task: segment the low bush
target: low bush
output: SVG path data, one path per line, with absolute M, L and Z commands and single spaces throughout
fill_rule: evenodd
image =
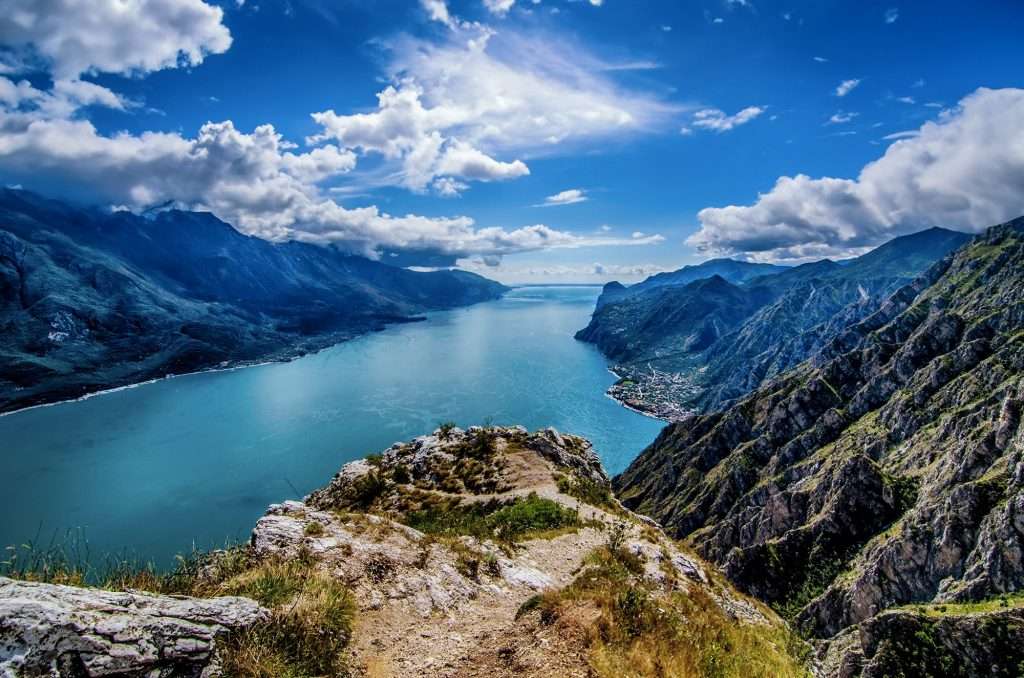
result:
M 466 535 L 482 539 L 493 539 L 508 544 L 544 534 L 551 531 L 576 528 L 581 525 L 578 514 L 553 501 L 532 494 L 509 503 L 495 501 L 450 505 L 431 506 L 423 510 L 411 512 L 404 517 L 404 522 L 411 527 L 428 534 L 455 536 Z

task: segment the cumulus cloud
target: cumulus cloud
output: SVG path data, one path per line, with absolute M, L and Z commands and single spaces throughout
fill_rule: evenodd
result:
M 487 10 L 498 16 L 505 16 L 515 4 L 515 0 L 483 0 L 483 3 Z
M 795 177 L 782 177 L 752 205 L 702 209 L 698 216 L 702 227 L 686 242 L 703 252 L 718 254 L 748 253 L 752 259 L 782 261 L 854 254 L 896 236 L 935 226 L 976 231 L 1024 213 L 1024 109 L 1024 89 L 980 89 L 964 98 L 957 107 L 924 124 L 915 135 L 892 143 L 882 157 L 865 166 L 856 179 Z
M 395 60 L 376 112 L 344 116 L 328 111 L 313 116 L 322 127 L 302 151 L 267 124 L 245 132 L 228 120 L 206 123 L 193 138 L 179 132 L 102 133 L 81 113 L 86 105 L 124 109 L 139 105 L 78 76 L 98 71 L 134 74 L 199 62 L 208 54 L 227 49 L 231 37 L 220 23 L 221 10 L 196 0 L 106 0 L 88 5 L 97 18 L 124 10 L 102 27 L 76 2 L 10 0 L 13 11 L 0 18 L 0 44 L 13 44 L 53 77 L 48 91 L 0 75 L 0 172 L 28 188 L 66 187 L 71 194 L 136 210 L 168 202 L 184 208 L 208 210 L 247 233 L 272 240 L 297 240 L 338 246 L 370 257 L 398 251 L 451 258 L 470 255 L 495 258 L 506 254 L 547 249 L 652 244 L 663 240 L 658 234 L 638 240 L 574 234 L 539 224 L 518 228 L 480 227 L 467 217 L 438 218 L 389 214 L 374 206 L 347 208 L 326 197 L 339 187 L 323 185 L 350 176 L 362 154 L 374 153 L 398 165 L 398 184 L 452 198 L 468 188 L 468 182 L 506 180 L 530 173 L 522 159 L 497 159 L 503 154 L 574 139 L 642 129 L 667 110 L 652 98 L 625 92 L 601 75 L 601 62 L 583 51 L 508 40 L 493 46 L 489 29 L 452 18 L 444 1 L 422 0 L 432 17 L 450 27 L 450 35 L 438 43 L 399 38 L 391 47 Z
M 449 11 L 446 0 L 420 0 L 420 4 L 431 20 L 439 22 L 449 26 L 454 25 L 453 19 Z
M 848 94 L 860 84 L 860 79 L 849 79 L 841 82 L 837 87 L 834 94 L 838 97 L 843 97 Z
M 76 0 L 5 0 L 0 11 L 0 43 L 21 53 L 20 58 L 43 61 L 57 79 L 73 80 L 85 73 L 144 73 L 182 65 L 199 65 L 208 54 L 222 53 L 230 47 L 232 39 L 229 30 L 222 23 L 223 9 L 199 0 L 98 0 L 87 2 Z
M 440 41 L 425 41 L 405 36 L 390 44 L 393 58 L 387 71 L 391 84 L 378 94 L 378 108 L 370 113 L 341 114 L 329 109 L 312 115 L 323 130 L 309 139 L 312 144 L 330 140 L 364 154 L 378 154 L 395 164 L 394 178 L 399 185 L 422 193 L 440 176 L 468 182 L 506 180 L 529 174 L 527 163 L 514 155 L 546 153 L 575 140 L 646 130 L 658 124 L 675 110 L 649 95 L 624 90 L 606 75 L 615 68 L 580 48 L 536 37 L 528 38 L 511 31 L 497 35 L 484 27 L 462 23 L 446 14 L 451 31 Z M 503 153 L 513 158 L 498 159 Z
M 695 112 L 689 125 L 680 129 L 682 134 L 687 135 L 692 133 L 692 128 L 710 130 L 719 133 L 725 132 L 747 123 L 764 113 L 765 108 L 758 106 L 750 106 L 730 116 L 720 109 L 703 109 Z
M 329 144 L 304 153 L 295 153 L 270 124 L 244 134 L 229 121 L 205 124 L 194 139 L 167 133 L 121 134 L 111 137 L 103 136 L 86 120 L 36 120 L 14 131 L 0 121 L 0 166 L 12 177 L 25 177 L 28 182 L 68 181 L 87 186 L 93 198 L 138 209 L 169 201 L 189 209 L 209 210 L 247 233 L 273 240 L 293 239 L 324 244 L 332 243 L 367 256 L 377 256 L 384 250 L 424 251 L 462 257 L 468 254 L 497 255 L 546 249 L 652 244 L 663 241 L 659 234 L 638 240 L 574 235 L 541 224 L 510 230 L 495 227 L 477 228 L 468 217 L 430 218 L 414 215 L 392 216 L 375 207 L 345 208 L 324 197 L 313 182 L 349 171 L 356 162 L 351 152 Z
M 580 189 L 568 189 L 553 195 L 546 197 L 543 203 L 535 205 L 541 207 L 545 207 L 567 205 L 583 202 L 589 199 L 586 195 L 584 190 Z

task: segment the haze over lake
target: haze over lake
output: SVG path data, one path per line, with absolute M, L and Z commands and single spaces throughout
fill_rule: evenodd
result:
M 0 545 L 35 539 L 45 542 L 69 529 L 84 531 L 93 555 L 127 551 L 166 567 L 174 554 L 246 539 L 254 522 L 270 503 L 300 496 L 325 483 L 346 462 L 433 430 L 439 422 L 521 424 L 531 429 L 550 426 L 590 438 L 610 474 L 620 472 L 660 431 L 662 423 L 622 408 L 604 394 L 614 380 L 603 357 L 593 347 L 573 340 L 573 332 L 586 325 L 600 289 L 595 287 L 534 287 L 514 289 L 502 300 L 432 315 L 425 322 L 396 326 L 291 362 L 179 377 L 74 402 L 24 411 L 0 418 L 0 438 L 7 479 L 4 517 L 0 524 Z

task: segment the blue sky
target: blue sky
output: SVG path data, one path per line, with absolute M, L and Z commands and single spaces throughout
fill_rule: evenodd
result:
M 639 0 L 245 0 L 138 0 L 129 4 L 97 2 L 86 18 L 73 0 L 0 0 L 0 181 L 50 194 L 129 210 L 164 201 L 214 212 L 244 231 L 265 237 L 306 239 L 403 264 L 460 266 L 509 282 L 629 281 L 718 255 L 787 262 L 853 255 L 899 234 L 934 225 L 976 230 L 1024 211 L 1024 72 L 1018 35 L 1024 16 L 1021 3 L 719 0 L 659 2 Z

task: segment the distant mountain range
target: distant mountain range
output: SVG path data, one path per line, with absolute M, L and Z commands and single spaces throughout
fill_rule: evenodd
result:
M 731 347 L 759 341 L 753 328 L 793 322 L 801 312 L 817 318 L 822 291 L 841 312 L 794 350 L 800 352 L 828 337 L 811 358 L 762 384 L 729 407 L 669 425 L 613 484 L 626 507 L 649 515 L 721 568 L 741 589 L 767 602 L 818 643 L 821 676 L 939 676 L 1020 675 L 1021 588 L 1024 584 L 1024 226 L 1023 218 L 994 228 L 946 257 L 941 254 L 964 236 L 935 230 L 897 240 L 841 269 L 823 265 L 825 271 L 785 290 L 756 323 L 730 335 Z M 892 280 L 911 276 L 936 256 L 941 260 L 876 304 L 873 300 Z M 865 285 L 867 313 L 844 306 L 847 286 Z M 754 349 L 736 359 L 737 371 L 749 371 L 747 362 Z
M 208 213 L 164 211 L 147 218 L 130 213 L 79 208 L 18 189 L 0 191 L 0 411 L 62 399 L 147 379 L 225 365 L 286 358 L 323 347 L 394 322 L 409 321 L 425 311 L 450 308 L 500 297 L 507 288 L 472 273 L 456 271 L 414 272 L 320 246 L 295 242 L 275 243 L 245 235 Z
M 697 265 L 685 266 L 675 271 L 659 273 L 649 277 L 640 283 L 627 287 L 617 282 L 611 282 L 606 285 L 598 302 L 598 308 L 608 303 L 641 293 L 654 288 L 673 285 L 683 285 L 702 279 L 718 276 L 734 284 L 738 284 L 759 276 L 784 271 L 786 267 L 769 264 L 752 263 L 728 259 L 712 259 Z
M 764 275 L 762 265 L 718 260 L 654 277 L 629 288 L 613 283 L 606 286 L 588 326 L 576 334 L 577 339 L 593 343 L 616 364 L 622 379 L 612 394 L 634 407 L 670 418 L 713 408 L 743 395 L 813 354 L 837 329 L 872 313 L 889 294 L 965 243 L 970 236 L 938 227 L 895 239 L 862 256 L 842 263 L 824 260 L 790 268 L 773 267 Z M 719 271 L 709 277 L 687 281 L 701 272 Z

